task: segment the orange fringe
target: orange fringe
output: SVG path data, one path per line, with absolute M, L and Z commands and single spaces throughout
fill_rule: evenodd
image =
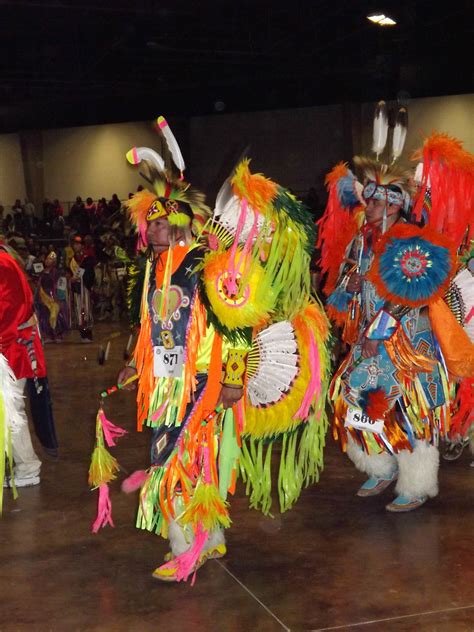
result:
M 400 452 L 402 450 L 407 450 L 412 451 L 412 448 L 407 436 L 400 427 L 394 417 L 390 416 L 384 424 L 384 428 L 385 434 L 390 444 L 393 448 L 396 453 Z
M 206 336 L 206 313 L 197 293 L 196 295 L 193 310 L 191 317 L 191 325 L 187 336 L 186 345 L 186 363 L 184 371 L 184 394 L 178 416 L 179 424 L 183 420 L 187 405 L 191 400 L 193 394 L 196 388 L 196 370 L 197 354 L 200 341 Z
M 359 301 L 355 298 L 352 298 L 348 305 L 348 309 L 344 323 L 344 326 L 342 334 L 342 340 L 347 343 L 352 345 L 356 342 L 358 337 L 361 312 Z M 355 311 L 353 318 L 351 315 L 353 306 Z
M 189 251 L 189 245 L 182 246 L 178 245 L 174 246 L 172 250 L 169 249 L 159 255 L 159 258 L 161 262 L 160 266 L 157 265 L 155 269 L 156 288 L 162 288 L 168 257 L 172 254 L 172 263 L 171 274 L 175 273 L 182 263 Z
M 443 299 L 439 298 L 432 302 L 429 306 L 429 314 L 430 322 L 443 354 L 448 369 L 450 374 L 458 378 L 471 377 L 474 373 L 474 344 L 470 341 L 469 337 L 464 329 L 457 321 L 455 317 Z
M 343 327 L 345 323 L 347 315 L 347 311 L 341 312 L 336 309 L 332 305 L 326 304 L 325 306 L 325 310 L 329 318 L 335 325 L 339 327 Z
M 216 409 L 220 395 L 221 390 L 222 368 L 222 339 L 216 332 L 213 344 L 207 382 L 202 396 L 200 402 L 196 405 L 191 417 L 187 423 L 186 436 L 183 438 L 187 441 L 186 450 L 189 455 L 189 467 L 185 470 L 191 481 L 198 474 L 197 453 L 200 444 L 199 439 L 199 428 L 203 419 Z
M 406 376 L 410 379 L 414 378 L 416 373 L 424 372 L 428 373 L 432 371 L 435 364 L 435 361 L 421 354 L 416 352 L 402 326 L 399 326 L 393 336 L 388 340 L 384 341 L 385 348 L 394 366 Z
M 466 378 L 459 385 L 456 396 L 451 406 L 452 413 L 450 434 L 455 438 L 457 435 L 466 436 L 471 426 L 474 422 L 474 378 Z
M 137 372 L 140 377 L 138 381 L 137 400 L 137 430 L 142 431 L 143 424 L 148 417 L 150 398 L 153 392 L 155 384 L 155 380 L 153 374 L 153 351 L 151 341 L 151 324 L 147 313 L 147 317 L 143 319 L 140 330 L 137 342 L 133 355 Z

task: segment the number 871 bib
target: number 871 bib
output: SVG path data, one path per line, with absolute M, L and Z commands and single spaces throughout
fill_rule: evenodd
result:
M 154 377 L 170 378 L 171 377 L 181 377 L 184 361 L 184 346 L 176 346 L 171 349 L 167 349 L 162 346 L 154 346 Z

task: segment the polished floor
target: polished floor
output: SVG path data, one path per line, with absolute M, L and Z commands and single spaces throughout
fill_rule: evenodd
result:
M 41 486 L 21 490 L 17 501 L 6 495 L 0 526 L 0 632 L 24 631 L 41 632 L 74 631 L 261 632 L 325 630 L 412 631 L 474 631 L 474 472 L 467 452 L 456 462 L 442 464 L 439 497 L 412 514 L 392 515 L 384 512 L 384 505 L 392 496 L 390 490 L 376 499 L 358 499 L 354 494 L 362 478 L 341 455 L 329 436 L 325 468 L 320 484 L 306 490 L 292 512 L 269 519 L 249 509 L 241 489 L 232 500 L 233 527 L 228 533 L 228 556 L 208 563 L 199 571 L 195 585 L 163 584 L 151 578 L 151 572 L 166 552 L 166 541 L 134 528 L 136 497 L 121 494 L 117 482 L 113 486 L 115 529 L 107 528 L 94 536 L 90 531 L 97 497 L 87 489 L 87 474 L 99 391 L 113 384 L 129 334 L 117 325 L 97 325 L 94 343 L 80 345 L 74 333 L 61 345 L 48 345 L 46 349 L 61 451 L 57 461 L 44 455 Z M 114 452 L 126 473 L 144 465 L 148 457 L 148 436 L 134 432 L 133 394 L 119 393 L 110 398 L 106 406 L 111 418 L 132 431 Z M 98 346 L 111 341 L 110 355 L 104 366 L 97 363 Z

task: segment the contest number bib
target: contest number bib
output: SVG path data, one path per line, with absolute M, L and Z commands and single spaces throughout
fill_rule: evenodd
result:
M 357 429 L 379 434 L 383 433 L 384 427 L 384 419 L 373 419 L 360 409 L 353 407 L 348 407 L 345 423 L 345 427 L 352 427 Z
M 58 279 L 57 284 L 57 289 L 64 292 L 67 288 L 67 281 L 66 277 L 62 276 Z
M 154 346 L 154 377 L 164 377 L 168 378 L 181 376 L 184 362 L 184 346 L 176 346 L 171 349 L 167 349 L 162 346 Z

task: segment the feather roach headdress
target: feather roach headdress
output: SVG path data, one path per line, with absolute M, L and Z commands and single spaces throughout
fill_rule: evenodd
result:
M 321 251 L 320 263 L 321 271 L 326 277 L 324 292 L 329 295 L 334 289 L 339 276 L 341 263 L 344 259 L 347 248 L 357 232 L 364 219 L 363 209 L 369 199 L 374 198 L 397 204 L 407 209 L 410 197 L 409 173 L 394 163 L 402 153 L 407 134 L 408 114 L 402 107 L 397 114 L 392 140 L 391 161 L 384 162 L 378 159 L 385 153 L 389 134 L 389 122 L 386 103 L 381 100 L 376 107 L 373 124 L 373 137 L 372 150 L 375 154 L 375 158 L 356 156 L 353 163 L 363 171 L 363 185 L 343 161 L 336 165 L 326 178 L 325 183 L 329 193 L 328 202 L 323 216 L 318 223 L 318 247 Z
M 400 206 L 407 210 L 409 205 L 410 195 L 412 188 L 410 184 L 411 172 L 395 164 L 390 165 L 364 156 L 354 156 L 354 164 L 362 170 L 364 179 L 364 187 L 362 193 L 365 204 L 370 199 L 378 199 L 385 200 L 390 204 L 395 204 Z
M 131 221 L 136 228 L 138 235 L 137 249 L 144 249 L 147 245 L 146 233 L 148 222 L 161 217 L 166 217 L 172 226 L 183 228 L 196 235 L 200 232 L 210 214 L 210 208 L 206 205 L 204 194 L 194 188 L 182 178 L 185 164 L 177 142 L 166 121 L 162 116 L 157 119 L 157 126 L 163 135 L 175 166 L 180 170 L 180 178 L 175 177 L 170 170 L 166 170 L 164 160 L 156 151 L 145 147 L 134 147 L 126 155 L 128 162 L 134 165 L 145 163 L 146 173 L 142 174 L 149 183 L 149 188 L 141 190 L 132 196 L 125 204 L 128 209 Z

